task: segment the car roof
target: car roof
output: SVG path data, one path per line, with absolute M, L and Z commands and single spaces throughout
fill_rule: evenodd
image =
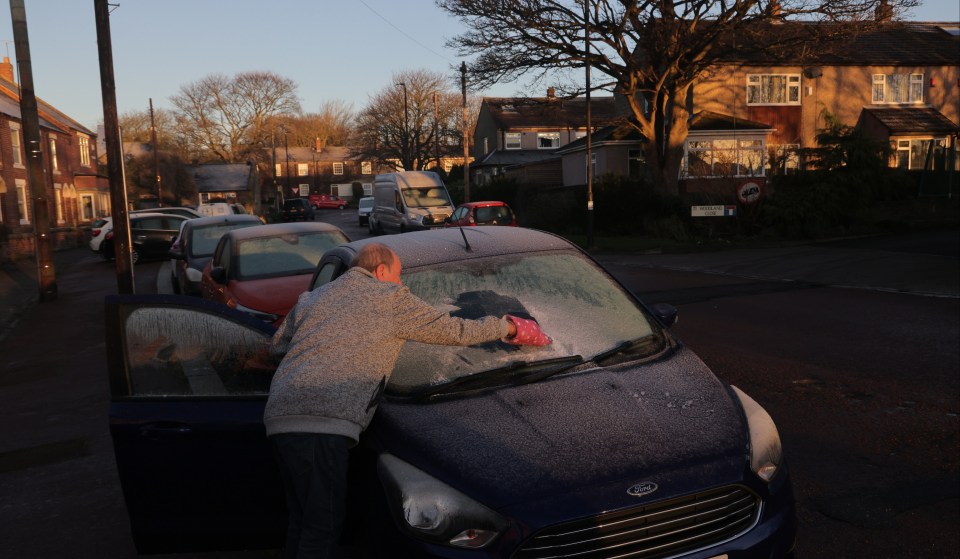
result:
M 477 201 L 473 202 L 466 202 L 460 205 L 462 207 L 476 207 L 499 206 L 505 206 L 510 207 L 505 202 L 501 201 Z
M 307 232 L 339 232 L 343 233 L 341 229 L 331 224 L 323 222 L 297 222 L 293 223 L 276 223 L 236 229 L 227 232 L 226 235 L 230 235 L 236 240 L 243 240 L 252 238 L 263 237 L 285 234 L 297 234 Z
M 361 247 L 372 242 L 379 242 L 391 248 L 399 257 L 404 268 L 410 269 L 415 267 L 501 255 L 541 251 L 580 249 L 563 238 L 546 232 L 530 229 L 511 227 L 479 227 L 459 228 L 453 227 L 370 238 L 351 242 L 330 250 L 339 253 L 343 261 L 350 263 Z M 470 244 L 470 250 L 465 249 L 464 236 Z
M 255 222 L 260 223 L 260 219 L 256 216 L 247 214 L 224 214 L 220 215 L 200 217 L 189 220 L 183 227 L 196 228 L 223 223 L 232 223 Z

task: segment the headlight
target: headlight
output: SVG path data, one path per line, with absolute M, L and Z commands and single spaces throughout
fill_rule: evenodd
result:
M 403 526 L 419 537 L 461 548 L 482 548 L 494 541 L 507 526 L 506 520 L 495 512 L 458 491 L 405 462 L 389 454 L 380 455 L 378 463 L 378 473 L 386 491 L 391 510 Z
M 782 464 L 782 448 L 780 438 L 776 427 L 772 419 L 766 411 L 754 400 L 735 386 L 731 386 L 735 392 L 740 401 L 747 419 L 750 436 L 751 469 L 764 481 L 770 482 Z
M 424 216 L 418 214 L 414 214 L 410 216 L 410 220 L 417 223 L 422 223 L 424 219 Z

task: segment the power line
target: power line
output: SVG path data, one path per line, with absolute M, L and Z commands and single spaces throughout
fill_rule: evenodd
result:
M 362 5 L 397 31 L 419 46 L 437 56 L 453 64 L 454 62 L 445 56 L 431 49 L 404 31 L 388 19 L 375 10 L 363 0 L 359 0 Z

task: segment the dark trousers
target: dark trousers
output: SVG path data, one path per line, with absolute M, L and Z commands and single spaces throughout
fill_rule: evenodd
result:
M 335 558 L 343 522 L 345 507 L 349 447 L 353 443 L 349 438 L 338 435 L 299 433 L 287 433 L 270 436 L 284 486 L 289 514 L 285 559 L 330 559 Z

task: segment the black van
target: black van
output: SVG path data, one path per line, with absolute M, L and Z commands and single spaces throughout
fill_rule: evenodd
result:
M 284 201 L 282 215 L 285 222 L 302 220 L 307 221 L 314 221 L 314 210 L 307 198 L 291 198 Z

